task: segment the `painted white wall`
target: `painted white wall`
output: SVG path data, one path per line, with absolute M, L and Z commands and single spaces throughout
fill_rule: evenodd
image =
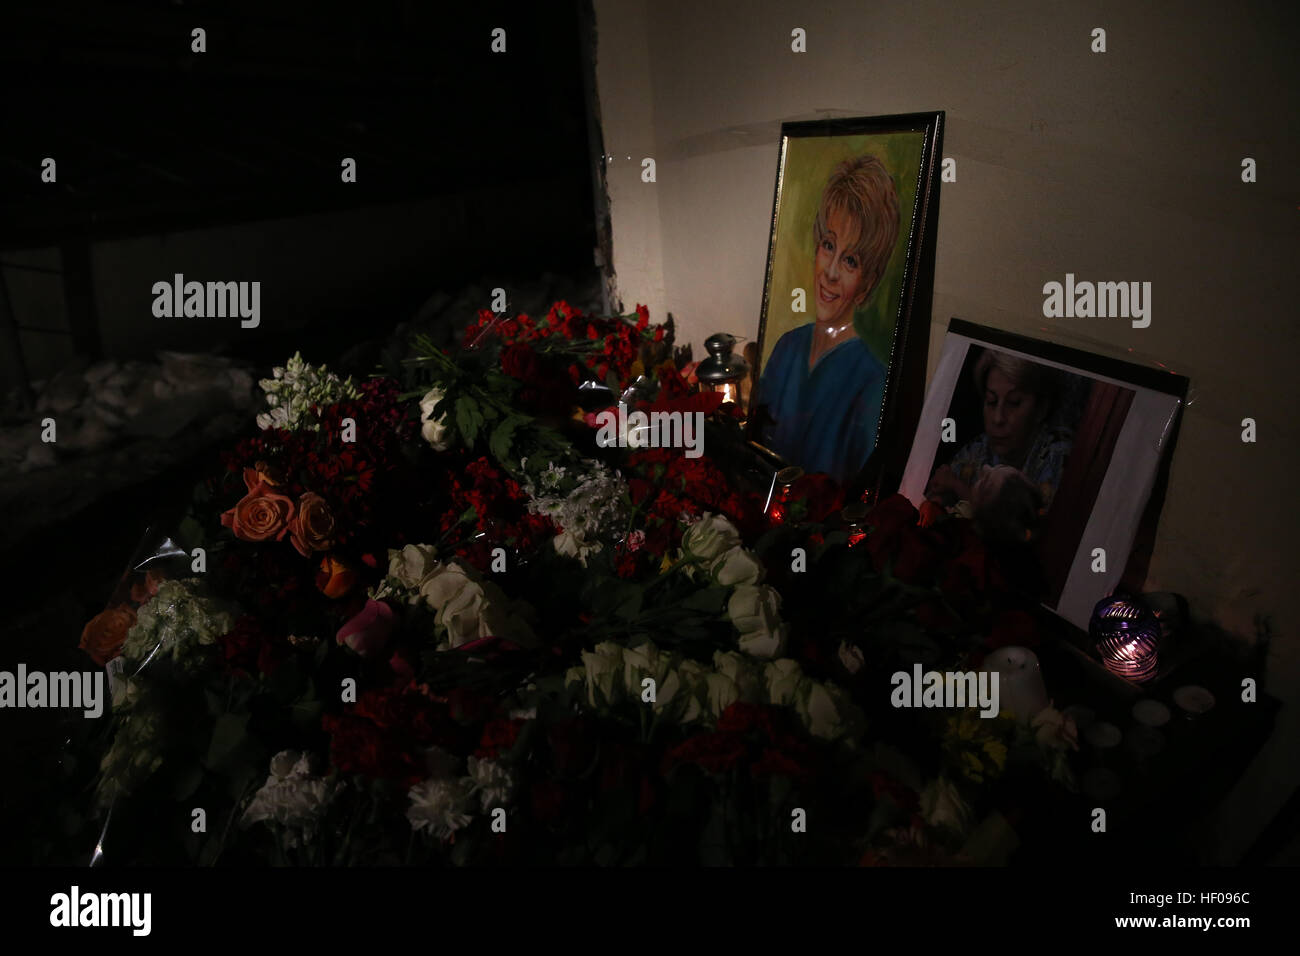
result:
M 957 159 L 957 182 L 942 184 L 930 353 L 931 372 L 950 316 L 1169 367 L 1193 379 L 1193 402 L 1186 411 L 1147 586 L 1188 594 L 1196 612 L 1253 639 L 1255 614 L 1271 614 L 1275 636 L 1267 688 L 1286 702 L 1276 734 L 1224 807 L 1218 856 L 1235 860 L 1300 781 L 1293 743 L 1300 738 L 1300 641 L 1296 640 L 1297 512 L 1289 489 L 1296 470 L 1297 344 L 1294 280 L 1300 223 L 1293 189 L 1300 139 L 1291 117 L 1296 80 L 1291 45 L 1298 23 L 1290 5 L 1216 3 L 1063 5 L 1017 0 L 990 5 L 928 0 L 899 4 L 838 0 L 811 5 L 765 0 L 596 0 L 598 92 L 608 170 L 617 290 L 627 307 L 644 301 L 657 319 L 670 310 L 699 358 L 705 336 L 719 330 L 757 336 L 781 123 L 794 120 L 946 110 L 944 156 Z M 1118 319 L 1043 319 L 1043 284 L 1069 272 L 1080 279 L 1152 281 L 1152 323 L 1144 330 Z M 656 158 L 657 184 L 643 184 L 630 156 Z M 1240 181 L 1242 157 L 1258 160 L 1258 183 Z M 1258 420 L 1258 443 L 1239 440 L 1244 417 Z M 807 53 L 790 51 L 793 28 L 807 31 Z M 1106 29 L 1107 53 L 1090 51 L 1095 27 Z

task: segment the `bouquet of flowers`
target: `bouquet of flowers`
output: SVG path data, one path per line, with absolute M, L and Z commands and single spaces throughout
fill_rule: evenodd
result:
M 904 848 L 958 860 L 975 824 L 992 809 L 991 786 L 1014 763 L 1068 783 L 1069 727 L 1048 719 L 1033 728 L 951 712 L 904 721 L 888 705 L 887 675 L 901 662 L 967 663 L 1009 633 L 1023 642 L 1032 623 L 1002 591 L 999 567 L 964 521 L 952 517 L 923 528 L 904 498 L 885 499 L 868 514 L 866 538 L 852 540 L 836 522 L 841 493 L 821 475 L 806 478 L 781 523 L 711 455 L 690 459 L 674 449 L 600 447 L 590 409 L 629 400 L 639 407 L 714 412 L 716 396 L 695 394 L 672 350 L 672 327 L 651 324 L 644 307 L 629 316 L 587 317 L 561 301 L 539 319 L 478 314 L 453 355 L 417 338 L 406 361 L 359 385 L 296 356 L 263 383 L 268 409 L 201 486 L 171 542 L 188 565 L 173 575 L 139 572 L 129 595 L 88 624 L 82 646 L 115 676 L 112 727 L 99 746 L 93 796 L 113 822 L 100 842 L 106 862 L 401 863 L 839 863 L 891 861 Z

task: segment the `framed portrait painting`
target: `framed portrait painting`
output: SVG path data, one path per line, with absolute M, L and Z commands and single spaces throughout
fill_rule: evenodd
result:
M 1147 508 L 1172 448 L 1179 411 L 1185 400 L 1189 380 L 1180 375 L 953 319 L 944 341 L 899 491 L 919 507 L 926 500 L 970 517 L 983 538 L 1009 555 L 1023 554 L 1022 567 L 1033 570 L 1034 589 L 1044 605 L 1085 630 L 1096 602 L 1116 590 L 1125 574 L 1142 523 L 1155 520 Z
M 942 112 L 783 124 L 759 335 L 756 381 L 750 400 L 749 436 L 787 463 L 852 485 L 883 438 L 897 435 L 905 442 L 914 429 L 923 383 L 938 203 L 937 157 L 941 148 Z

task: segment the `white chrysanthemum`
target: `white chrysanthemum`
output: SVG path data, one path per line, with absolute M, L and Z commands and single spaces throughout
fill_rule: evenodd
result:
M 312 840 L 318 822 L 327 809 L 337 790 L 336 782 L 311 774 L 310 753 L 283 750 L 272 759 L 269 776 L 243 815 L 242 825 L 247 826 L 257 822 L 266 822 L 283 829 L 286 842 L 290 847 Z
M 486 759 L 480 759 L 470 756 L 467 761 L 469 774 L 483 810 L 489 812 L 496 808 L 505 806 L 510 802 L 514 785 L 514 777 L 509 768 L 501 761 Z
M 471 822 L 472 817 L 468 812 L 473 783 L 467 778 L 453 779 L 429 779 L 411 788 L 408 794 L 411 804 L 407 811 L 407 817 L 414 831 L 427 831 L 440 841 L 444 841 Z
M 603 539 L 611 540 L 626 528 L 626 485 L 619 473 L 596 461 L 584 461 L 581 474 L 567 491 L 563 491 L 563 486 L 573 480 L 566 470 L 551 462 L 535 484 L 530 480 L 523 486 L 530 499 L 529 508 L 531 513 L 544 515 L 556 523 L 562 531 L 574 537 L 574 544 L 565 544 L 562 553 L 586 554 L 588 549 L 598 549 Z

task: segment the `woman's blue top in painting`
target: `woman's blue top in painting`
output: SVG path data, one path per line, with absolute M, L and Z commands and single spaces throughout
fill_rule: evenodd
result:
M 877 426 L 884 395 L 886 370 L 857 336 L 840 344 L 824 355 L 810 373 L 808 366 L 814 326 L 810 323 L 788 332 L 779 339 L 769 359 L 760 383 L 760 403 L 765 404 L 775 422 L 764 435 L 768 445 L 781 456 L 811 472 L 825 472 L 843 484 L 859 474 L 875 444 Z

